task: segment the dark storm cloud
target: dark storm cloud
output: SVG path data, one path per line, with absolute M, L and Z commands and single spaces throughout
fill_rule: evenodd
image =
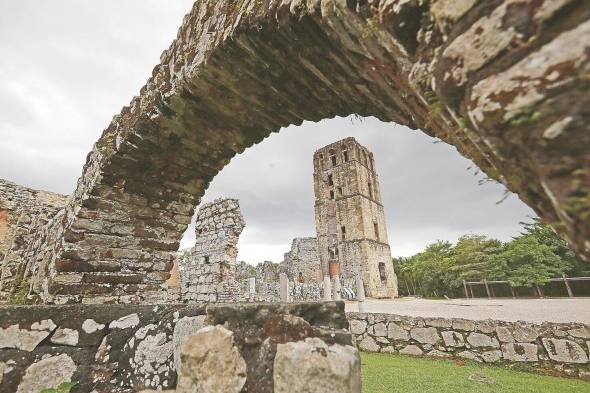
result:
M 183 16 L 191 8 L 192 0 L 175 1 L 153 0 L 106 0 L 101 1 L 61 0 L 46 1 L 21 0 L 0 3 L 0 50 L 4 57 L 0 65 L 0 176 L 28 186 L 66 193 L 73 191 L 87 152 L 114 115 L 136 94 L 149 76 L 161 53 L 174 38 Z M 284 129 L 237 157 L 218 175 L 205 195 L 204 202 L 219 196 L 236 197 L 240 199 L 247 226 L 240 241 L 240 257 L 252 263 L 267 259 L 279 261 L 295 236 L 314 236 L 312 165 L 311 156 L 316 149 L 341 138 L 353 136 L 374 152 L 388 224 L 389 237 L 394 255 L 405 255 L 418 251 L 428 242 L 438 239 L 454 240 L 464 233 L 481 233 L 506 240 L 520 230 L 519 222 L 533 213 L 513 195 L 498 206 L 504 187 L 490 182 L 480 186 L 469 161 L 459 156 L 453 147 L 440 143 L 422 133 L 372 119 L 354 120 L 348 118 L 330 120 Z M 190 228 L 182 245 L 189 246 L 195 238 Z

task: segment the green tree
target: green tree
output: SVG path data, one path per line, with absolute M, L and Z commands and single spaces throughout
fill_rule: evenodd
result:
M 535 236 L 528 234 L 516 238 L 506 244 L 502 252 L 491 257 L 492 262 L 497 270 L 504 273 L 504 278 L 513 286 L 521 286 L 530 287 L 534 285 L 541 285 L 546 283 L 552 278 L 558 276 L 572 268 L 572 265 L 554 252 L 550 246 L 541 243 Z

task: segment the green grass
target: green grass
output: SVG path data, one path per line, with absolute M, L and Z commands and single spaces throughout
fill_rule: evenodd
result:
M 590 393 L 590 383 L 579 380 L 541 375 L 508 369 L 503 367 L 481 365 L 474 362 L 458 362 L 447 360 L 416 358 L 407 356 L 366 353 L 361 353 L 363 393 L 432 393 L 539 393 Z

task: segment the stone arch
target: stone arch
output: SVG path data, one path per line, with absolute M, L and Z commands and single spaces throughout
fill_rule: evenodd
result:
M 237 154 L 287 125 L 353 114 L 372 116 L 418 129 L 452 144 L 491 177 L 502 182 L 563 235 L 582 255 L 590 256 L 590 202 L 589 119 L 590 9 L 584 1 L 564 0 L 527 1 L 383 0 L 198 0 L 139 95 L 117 115 L 90 152 L 71 202 L 45 229 L 27 253 L 33 291 L 48 301 L 80 301 L 84 298 L 105 296 L 102 300 L 125 301 L 150 301 L 156 299 L 169 275 L 180 238 L 211 179 Z

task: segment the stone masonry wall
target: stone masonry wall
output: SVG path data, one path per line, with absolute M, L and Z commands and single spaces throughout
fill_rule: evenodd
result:
M 236 271 L 237 243 L 245 224 L 244 220 L 240 211 L 238 199 L 219 199 L 202 206 L 197 214 L 196 223 L 196 243 L 187 257 L 179 261 L 179 269 L 181 281 L 181 298 L 186 301 L 237 301 L 239 294 L 238 284 L 235 279 Z
M 578 323 L 551 323 L 535 324 L 523 322 L 509 322 L 489 320 L 474 321 L 461 319 L 425 318 L 380 314 L 347 313 L 351 331 L 358 347 L 362 351 L 437 357 L 442 358 L 461 358 L 479 362 L 517 366 L 541 372 L 575 377 L 590 380 L 589 352 L 590 348 L 590 326 Z
M 282 270 L 286 273 L 290 280 L 301 283 L 322 283 L 321 266 L 318 251 L 318 244 L 316 238 L 296 238 L 293 239 L 290 251 L 284 254 L 284 260 L 281 265 Z
M 22 277 L 27 268 L 26 264 L 28 260 L 25 256 L 25 249 L 37 235 L 38 231 L 66 204 L 67 196 L 49 192 L 31 189 L 0 179 L 0 302 L 6 299 L 9 294 L 21 283 Z
M 338 378 L 352 382 L 360 377 L 358 355 L 352 344 L 342 303 L 262 305 L 261 304 L 212 306 L 172 304 L 158 305 L 88 305 L 0 307 L 0 393 L 37 393 L 46 388 L 53 388 L 64 382 L 75 382 L 73 393 L 129 393 L 144 389 L 170 389 L 176 387 L 178 366 L 187 362 L 189 370 L 202 370 L 197 379 L 203 381 L 214 380 L 235 381 L 231 389 L 214 391 L 265 393 L 290 391 L 279 386 L 301 383 L 300 378 L 313 378 L 313 368 L 325 360 L 335 367 L 345 367 L 348 372 Z M 215 337 L 207 335 L 205 342 L 200 342 L 181 355 L 181 345 L 187 338 L 208 325 L 224 334 L 222 342 L 231 343 L 229 347 L 216 345 Z M 236 376 L 227 365 L 232 362 L 229 356 L 240 359 L 241 368 Z M 299 376 L 293 374 L 293 370 L 305 371 L 293 363 L 299 361 L 313 367 Z M 205 353 L 207 347 L 216 354 L 199 360 L 199 353 Z M 183 376 L 189 385 L 194 382 L 194 376 L 188 372 Z M 360 390 L 342 390 L 351 393 L 360 393 Z M 330 378 L 330 371 L 319 377 Z M 329 357 L 316 355 L 321 351 Z

